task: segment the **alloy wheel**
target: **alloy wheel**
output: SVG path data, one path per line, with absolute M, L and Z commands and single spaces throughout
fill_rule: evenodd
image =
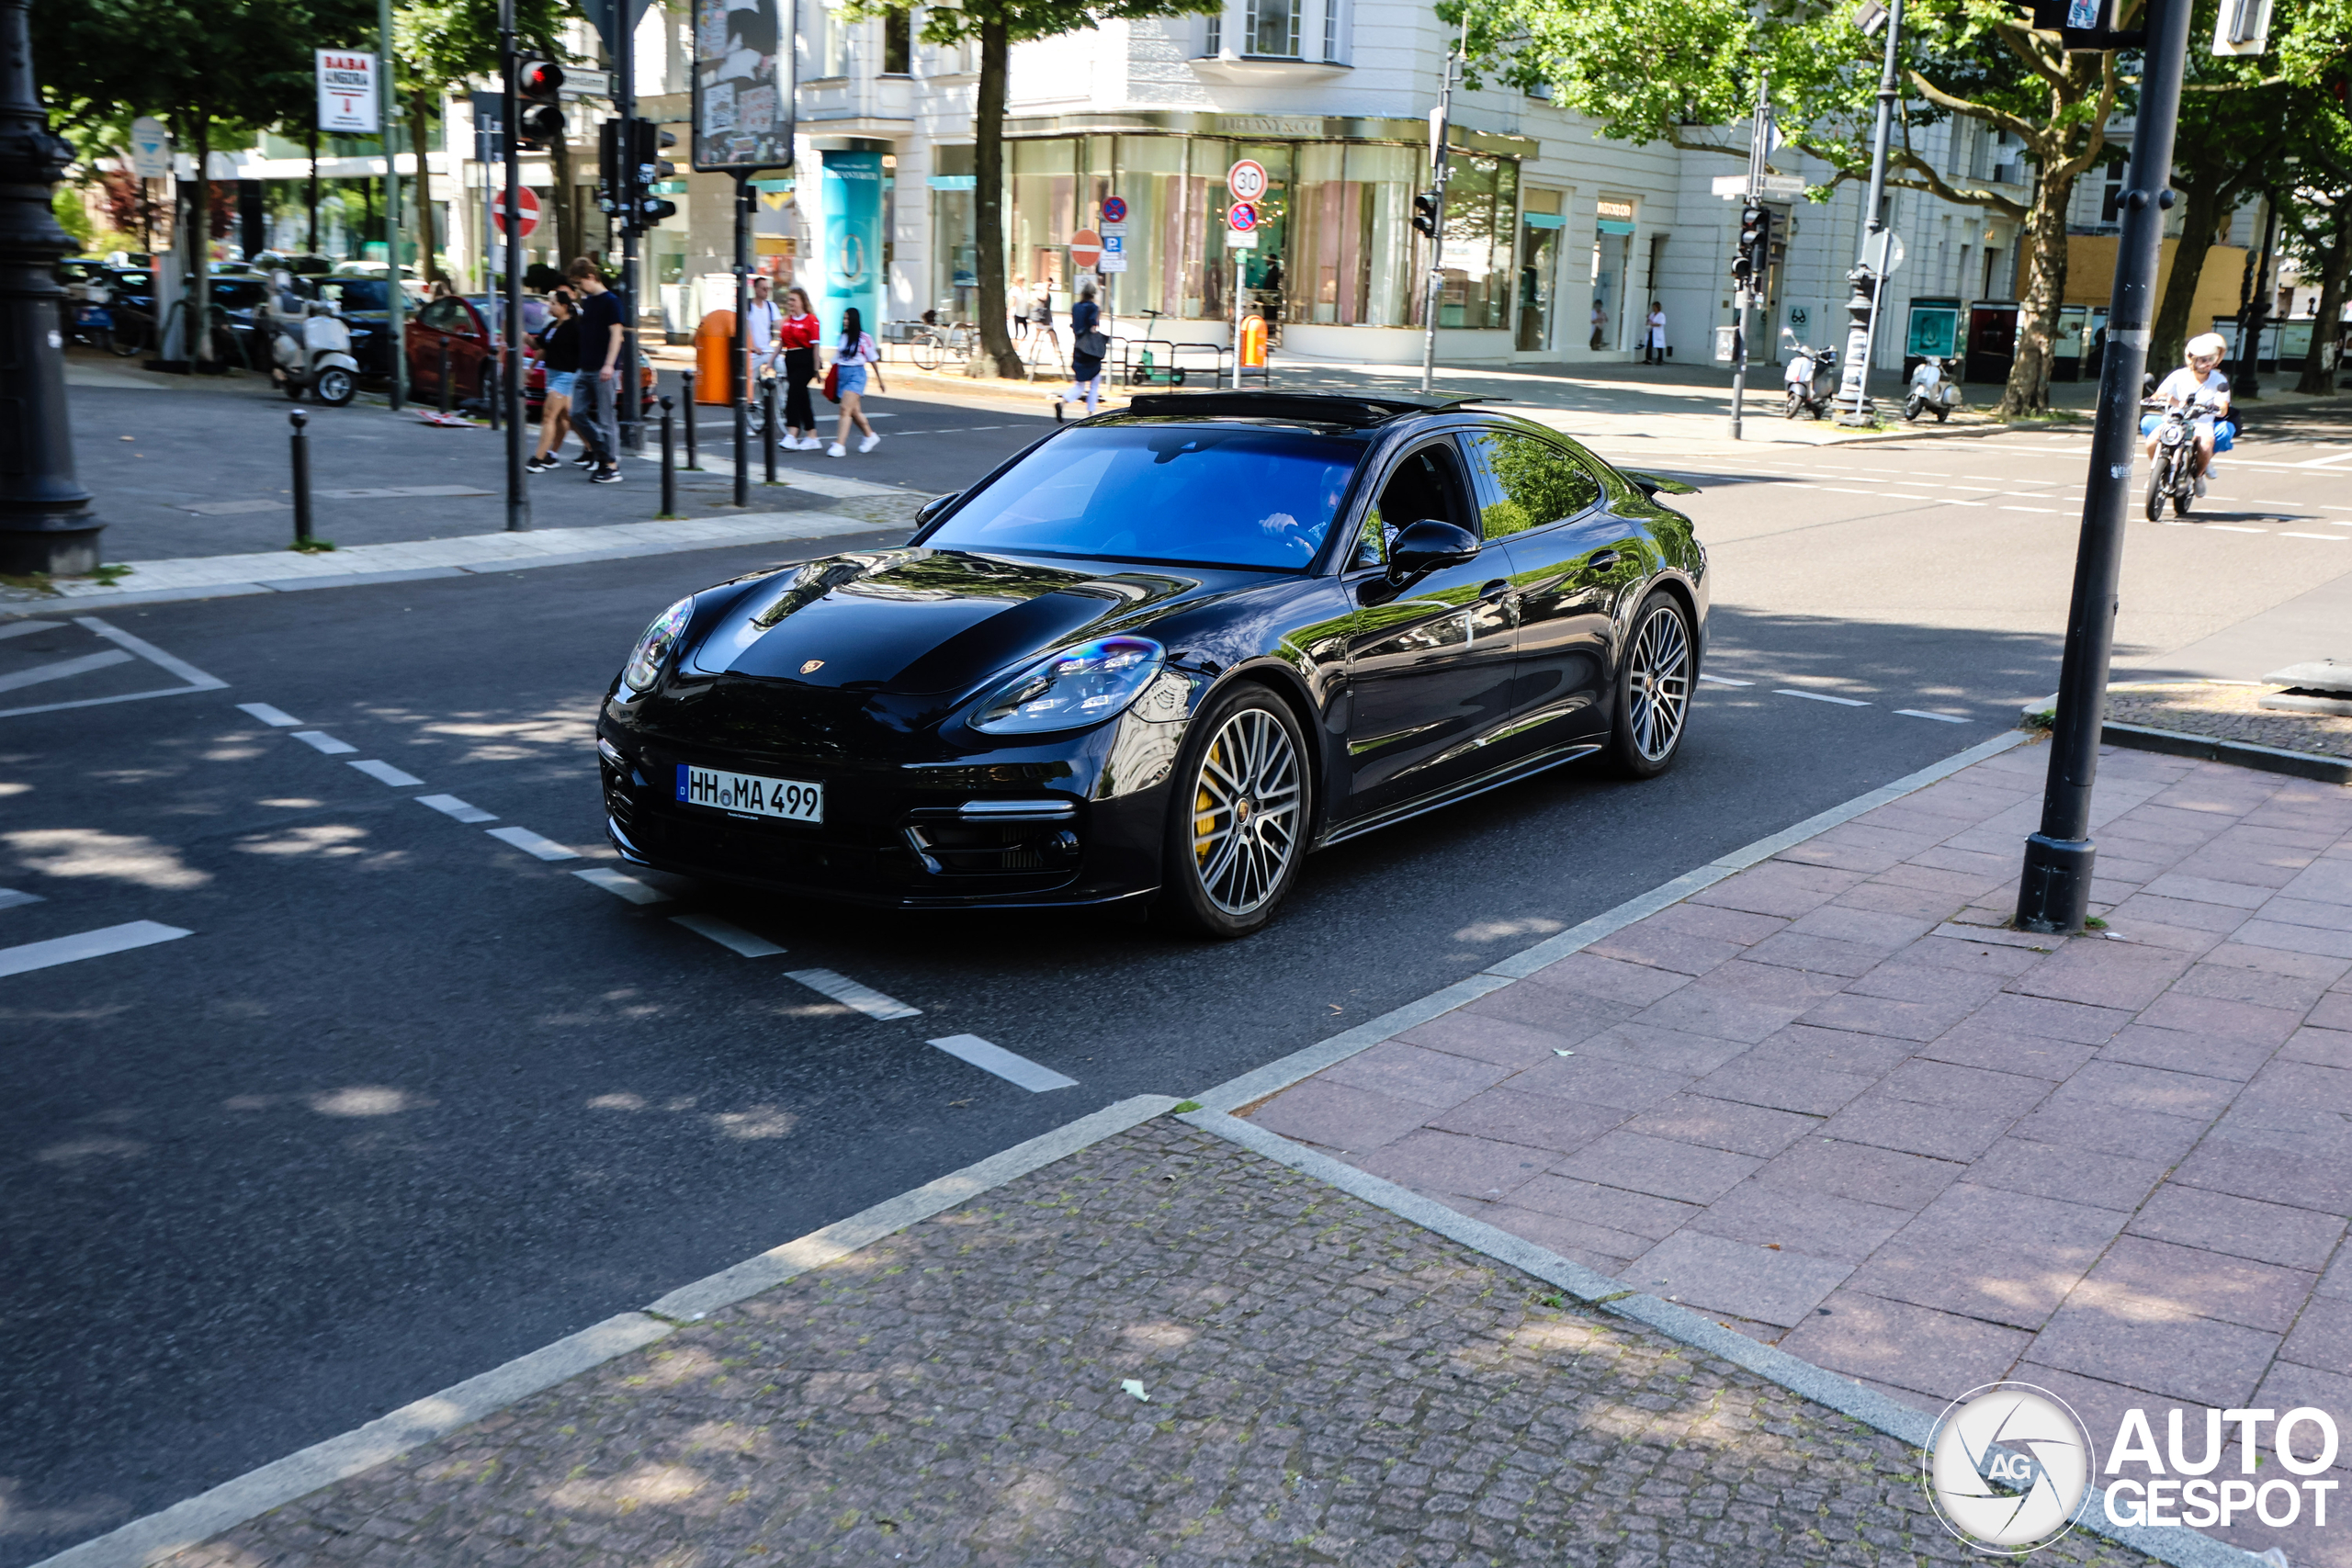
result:
M 1644 622 L 1634 637 L 1628 669 L 1629 721 L 1634 745 L 1645 761 L 1657 763 L 1672 752 L 1684 725 L 1690 694 L 1690 639 L 1680 613 L 1670 605 L 1659 604 Z
M 1300 848 L 1301 761 L 1289 733 L 1270 712 L 1251 706 L 1234 714 L 1220 728 L 1203 755 L 1193 791 L 1193 853 L 1201 887 L 1210 902 L 1228 915 L 1247 915 L 1263 907 L 1280 887 Z

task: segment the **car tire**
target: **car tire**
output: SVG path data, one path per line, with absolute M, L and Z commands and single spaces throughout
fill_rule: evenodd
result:
M 1227 941 L 1250 934 L 1272 921 L 1305 859 L 1313 812 L 1313 777 L 1306 737 L 1289 706 L 1265 686 L 1244 682 L 1208 702 L 1192 721 L 1174 772 L 1163 849 L 1162 886 L 1153 916 L 1165 928 L 1196 937 Z
M 1695 683 L 1697 645 L 1688 613 L 1673 593 L 1660 588 L 1648 593 L 1634 615 L 1612 686 L 1611 728 L 1604 754 L 1611 771 L 1625 778 L 1645 779 L 1661 775 L 1675 764 L 1687 728 L 1690 698 Z

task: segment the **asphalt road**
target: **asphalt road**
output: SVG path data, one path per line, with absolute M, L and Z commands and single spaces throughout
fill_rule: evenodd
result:
M 1572 768 L 1317 855 L 1280 922 L 1247 942 L 1201 946 L 1100 914 L 914 918 L 863 914 L 665 881 L 672 902 L 640 908 L 571 874 L 605 866 L 588 720 L 615 664 L 650 614 L 683 591 L 775 558 L 774 548 L 702 552 L 519 573 L 117 611 L 100 617 L 164 660 L 72 621 L 0 639 L 0 679 L 32 665 L 132 654 L 39 687 L 39 701 L 134 700 L 0 717 L 0 883 L 42 900 L 0 907 L 0 949 L 152 920 L 189 935 L 13 976 L 1 998 L 0 1274 L 0 1568 L 21 1565 L 1125 1096 L 1194 1091 L 1417 998 L 1721 853 L 1996 734 L 2054 677 L 2082 449 L 2033 436 L 1685 460 L 1712 488 L 1689 502 L 1716 562 L 1713 652 L 1704 686 L 1679 769 L 1640 786 Z M 2329 455 L 2352 449 L 2324 426 L 2237 466 L 2268 499 L 2215 500 L 2253 534 L 2135 525 L 2131 543 L 2158 641 L 2262 613 L 2352 570 L 2352 525 Z M 973 1033 L 1079 1081 L 1032 1094 L 925 1044 Z M 879 1021 L 789 976 L 826 969 L 922 1011 Z M 787 951 L 747 958 L 673 920 L 712 915 Z M 520 826 L 585 857 L 546 863 L 489 834 Z M 467 824 L 419 802 L 438 793 L 496 817 Z M 300 724 L 272 728 L 235 705 L 269 704 Z M 349 764 L 372 761 L 418 782 L 390 784 Z M 194 674 L 226 685 L 147 697 Z

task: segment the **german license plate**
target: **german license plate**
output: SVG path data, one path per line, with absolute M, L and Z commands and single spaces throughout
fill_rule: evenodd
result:
M 675 792 L 678 802 L 741 814 L 820 824 L 823 818 L 823 791 L 821 784 L 741 774 L 680 764 L 676 768 Z

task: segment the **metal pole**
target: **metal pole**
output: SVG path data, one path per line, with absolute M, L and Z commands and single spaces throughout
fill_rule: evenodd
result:
M 674 426 L 672 399 L 664 394 L 659 400 L 661 412 L 661 514 L 666 518 L 676 515 L 676 493 L 674 451 Z M 693 415 L 690 404 L 687 413 L 690 427 Z
M 1751 273 L 1747 284 L 1735 290 L 1737 309 L 1734 343 L 1734 373 L 1729 435 L 1732 440 L 1743 439 L 1744 402 L 1748 358 L 1747 342 L 1751 306 L 1762 280 Z M 1751 121 L 1751 140 L 1747 203 L 1760 200 L 1770 121 L 1769 73 L 1758 71 L 1757 100 Z
M 641 214 L 633 213 L 621 226 L 622 255 L 620 294 L 625 330 L 616 378 L 620 384 L 617 433 L 621 447 L 632 453 L 643 451 L 643 439 L 639 365 L 639 238 L 636 225 Z M 615 110 L 623 122 L 622 148 L 626 153 L 635 147 L 628 134 L 636 114 L 636 80 L 633 17 L 639 15 L 638 0 L 610 0 L 615 23 L 612 36 L 615 73 Z M 627 180 L 629 190 L 638 189 L 633 172 Z
M 90 511 L 91 497 L 76 479 L 58 311 L 64 291 L 52 276 L 56 261 L 75 248 L 51 209 L 52 188 L 68 163 L 71 149 L 51 130 L 38 95 L 29 39 L 28 0 L 0 0 L 0 342 L 7 345 L 0 363 L 0 572 L 78 576 L 100 565 L 99 535 L 104 525 Z
M 749 505 L 749 427 L 747 349 L 749 342 L 747 324 L 752 221 L 755 198 L 748 174 L 738 174 L 734 217 L 734 316 L 730 344 L 729 384 L 734 445 L 733 503 L 741 508 Z
M 776 433 L 775 382 L 772 374 L 761 381 L 763 416 L 760 440 L 763 455 L 763 481 L 770 486 L 776 483 Z
M 1232 259 L 1231 319 L 1231 389 L 1238 391 L 1241 382 L 1240 362 L 1242 260 L 1242 250 L 1228 244 Z
M 391 365 L 389 405 L 396 412 L 405 406 L 407 367 L 404 333 L 405 297 L 401 285 L 399 249 L 399 180 L 393 139 L 394 60 L 391 0 L 378 0 L 379 34 L 378 94 L 381 136 L 386 158 L 385 231 L 388 263 L 387 319 Z
M 308 444 L 306 433 L 307 415 L 298 409 L 288 414 L 292 429 L 290 443 L 292 500 L 294 511 L 294 548 L 307 548 L 313 540 L 313 518 Z
M 685 467 L 690 471 L 699 470 L 696 442 L 697 407 L 695 392 L 695 371 L 690 367 L 683 372 L 684 394 Z
M 2151 0 L 2141 101 L 2122 202 L 2108 340 L 2096 416 L 2041 828 L 2026 840 L 2017 919 L 2019 927 L 2039 931 L 2077 931 L 2087 916 L 2097 849 L 2089 838 L 2089 817 L 2109 666 L 2141 393 L 2158 269 L 2164 209 L 2172 204 L 2169 182 L 2191 7 L 2189 0 Z
M 522 295 L 519 118 L 514 0 L 501 0 L 502 123 L 505 212 L 500 214 L 504 231 L 504 318 L 496 361 L 500 368 L 492 401 L 504 403 L 507 488 L 506 531 L 527 531 L 533 525 L 527 483 L 521 347 L 522 329 Z M 493 411 L 493 428 L 499 416 Z
M 452 378 L 450 373 L 448 339 L 445 336 L 440 339 L 438 376 L 439 394 L 439 412 L 445 418 L 452 412 Z
M 1431 146 L 1431 168 L 1436 204 L 1430 244 L 1430 258 L 1425 283 L 1425 333 L 1420 389 L 1425 395 L 1433 391 L 1435 356 L 1442 284 L 1442 253 L 1445 210 L 1445 188 L 1450 177 L 1450 108 L 1457 62 L 1466 55 L 1467 11 L 1465 7 L 1459 41 L 1446 60 Z M 1237 387 L 1238 382 L 1237 342 Z
M 1860 425 L 1874 423 L 1867 409 L 1867 388 L 1879 297 L 1884 288 L 1890 242 L 1879 239 L 1888 228 L 1884 220 L 1885 183 L 1893 108 L 1897 96 L 1899 34 L 1902 27 L 1904 0 L 1890 0 L 1882 79 L 1879 88 L 1871 173 L 1863 209 L 1864 225 L 1859 263 L 1849 276 L 1855 289 L 1848 302 L 1849 332 L 1839 399 L 1851 403 L 1840 424 Z M 1873 241 L 1880 242 L 1874 259 Z

